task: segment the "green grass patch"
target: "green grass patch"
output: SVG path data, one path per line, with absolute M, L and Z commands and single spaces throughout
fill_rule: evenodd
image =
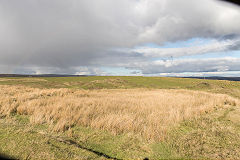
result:
M 239 125 L 235 124 L 230 120 L 226 118 L 228 114 L 230 117 L 236 107 L 232 107 L 230 108 L 220 109 L 211 114 L 207 114 L 199 118 L 188 121 L 182 122 L 179 127 L 172 130 L 170 134 L 171 134 L 168 140 L 171 145 L 173 150 L 174 150 L 182 157 L 186 159 L 239 159 L 240 155 L 240 134 Z
M 240 82 L 229 81 L 221 80 L 208 80 L 200 79 L 182 78 L 160 77 L 147 77 L 135 76 L 137 77 L 131 76 L 91 76 L 87 77 L 34 77 L 30 78 L 28 77 L 24 78 L 20 77 L 10 78 L 6 77 L 4 78 L 0 78 L 0 85 L 21 85 L 39 88 L 66 88 L 89 89 L 118 89 L 127 88 L 125 89 L 132 88 L 147 88 L 168 89 L 186 89 L 197 90 L 210 91 L 216 93 L 222 93 L 231 95 L 236 97 L 240 97 Z

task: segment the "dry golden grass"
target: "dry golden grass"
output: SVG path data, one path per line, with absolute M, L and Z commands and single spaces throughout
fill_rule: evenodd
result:
M 33 123 L 48 123 L 55 130 L 59 131 L 68 129 L 75 125 L 80 125 L 100 129 L 108 130 L 115 134 L 124 133 L 128 133 L 139 134 L 148 139 L 161 140 L 164 136 L 169 126 L 172 126 L 185 119 L 191 118 L 214 109 L 214 107 L 218 107 L 226 105 L 235 105 L 239 102 L 235 99 L 226 95 L 206 93 L 206 92 L 184 90 L 146 89 L 127 89 L 105 90 L 83 90 L 61 89 L 41 89 L 18 86 L 0 86 L 0 114 L 7 115 L 14 113 L 30 115 L 30 121 Z

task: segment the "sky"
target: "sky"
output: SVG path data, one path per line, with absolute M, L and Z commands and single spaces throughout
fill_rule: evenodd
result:
M 0 0 L 0 73 L 31 74 L 65 74 L 88 75 L 157 76 L 240 76 L 240 7 L 225 2 L 213 0 L 111 0 Z

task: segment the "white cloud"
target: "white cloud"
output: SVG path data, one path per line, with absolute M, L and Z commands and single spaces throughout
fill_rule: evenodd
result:
M 238 77 L 240 73 L 240 71 L 229 71 L 225 72 L 190 72 L 174 73 L 166 73 L 154 74 L 150 76 L 165 76 L 163 77 L 167 76 L 182 77 L 209 77 L 209 76 L 211 77 L 216 76 L 214 77 L 219 77 L 223 76 L 228 77 Z
M 143 74 L 152 74 L 167 73 L 171 73 L 192 72 L 218 72 L 235 71 L 239 71 L 240 69 L 240 58 L 225 57 L 223 58 L 215 58 L 195 59 L 188 59 L 168 60 L 167 61 L 159 60 L 151 62 L 144 62 L 136 64 L 129 64 L 125 67 L 128 67 L 132 69 L 136 69 L 141 70 Z
M 238 40 L 231 40 L 219 41 L 215 40 L 207 44 L 198 46 L 194 46 L 179 48 L 161 48 L 143 47 L 135 49 L 130 49 L 130 52 L 134 52 L 139 53 L 146 57 L 168 57 L 172 56 L 177 57 L 193 55 L 197 55 L 201 54 L 219 52 L 226 51 L 230 49 L 235 46 L 236 46 L 237 43 L 235 43 L 240 41 Z

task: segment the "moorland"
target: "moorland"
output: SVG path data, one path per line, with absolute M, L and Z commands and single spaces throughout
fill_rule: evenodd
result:
M 0 154 L 19 159 L 142 159 L 146 158 L 153 159 L 240 159 L 240 100 L 240 82 L 234 81 L 197 79 L 185 78 L 155 77 L 102 76 L 88 76 L 84 77 L 0 77 Z

